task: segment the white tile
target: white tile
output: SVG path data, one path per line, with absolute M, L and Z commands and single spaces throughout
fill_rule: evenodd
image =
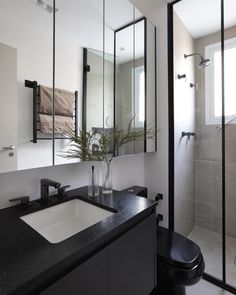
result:
M 198 294 L 207 295 L 228 295 L 232 294 L 202 279 L 200 282 L 190 287 L 187 287 L 186 290 L 186 295 L 200 295 Z
M 210 274 L 220 279 L 222 278 L 222 236 L 219 234 L 199 227 L 195 227 L 194 229 L 188 237 L 188 238 L 192 240 L 200 246 L 205 262 L 205 272 Z M 227 283 L 233 285 L 231 286 L 236 286 L 236 239 L 226 236 L 226 275 Z

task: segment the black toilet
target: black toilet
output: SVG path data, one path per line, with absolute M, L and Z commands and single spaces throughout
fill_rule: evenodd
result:
M 192 285 L 198 282 L 201 278 L 203 274 L 205 265 L 203 257 L 200 249 L 195 243 L 183 236 L 175 232 L 171 232 L 171 231 L 163 227 L 157 226 L 157 286 L 152 294 L 165 295 L 185 295 L 185 287 Z
M 159 221 L 157 217 L 156 245 L 157 259 L 157 285 L 150 295 L 186 295 L 185 287 L 197 283 L 201 278 L 203 274 L 205 266 L 204 260 L 199 246 L 187 238 L 175 232 L 173 232 L 165 228 L 159 226 Z M 147 198 L 147 187 L 133 186 L 122 191 Z M 158 201 L 162 199 L 162 195 L 157 195 L 156 200 Z

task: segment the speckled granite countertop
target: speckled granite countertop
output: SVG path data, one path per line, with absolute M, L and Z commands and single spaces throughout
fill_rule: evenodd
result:
M 116 191 L 111 195 L 95 197 L 94 199 L 87 197 L 87 187 L 83 187 L 74 190 L 68 191 L 66 196 L 63 200 L 59 200 L 55 197 L 51 197 L 51 201 L 48 205 L 43 205 L 36 201 L 32 202 L 32 206 L 28 209 L 21 210 L 16 206 L 0 210 L 0 295 L 11 294 L 23 295 L 32 294 L 37 294 L 59 279 L 87 259 L 106 246 L 152 213 L 157 203 L 147 199 Z M 115 214 L 102 221 L 57 244 L 52 244 L 35 231 L 18 217 L 36 211 L 64 202 L 74 198 L 78 198 L 99 206 L 106 209 L 112 209 Z

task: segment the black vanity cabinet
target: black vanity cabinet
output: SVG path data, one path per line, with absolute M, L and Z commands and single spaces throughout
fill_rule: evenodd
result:
M 43 295 L 60 295 L 64 294 L 71 295 L 119 295 L 123 294 L 130 295 L 148 295 L 154 287 L 156 278 L 155 263 L 155 229 L 156 225 L 155 220 L 155 212 L 115 240 L 102 250 L 55 283 L 40 294 Z
M 107 251 L 108 250 L 104 249 L 76 268 L 68 274 L 59 280 L 40 294 L 41 295 L 75 295 L 82 294 L 86 295 L 99 294 L 103 295 L 107 294 Z

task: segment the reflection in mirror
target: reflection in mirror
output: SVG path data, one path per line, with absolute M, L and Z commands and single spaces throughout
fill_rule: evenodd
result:
M 78 98 L 76 106 L 76 112 L 73 111 L 73 101 L 71 103 L 69 115 L 70 119 L 69 123 L 66 122 L 66 126 L 76 132 L 82 129 L 82 125 L 86 124 L 89 131 L 93 127 L 103 127 L 103 34 L 103 0 L 71 0 L 67 1 L 61 0 L 56 0 L 56 6 L 59 10 L 56 15 L 56 49 L 55 53 L 56 57 L 55 87 L 59 89 L 68 91 L 73 98 L 73 92 L 78 91 Z M 69 140 L 63 139 L 55 139 L 55 164 L 59 164 L 77 162 L 79 159 L 66 159 L 60 156 L 62 152 L 68 149 L 69 144 Z M 83 91 L 87 92 L 89 100 L 87 107 L 87 115 L 85 119 L 82 109 Z M 87 77 L 87 86 L 83 80 L 84 70 Z M 59 114 L 68 105 L 60 105 Z M 87 58 L 87 64 L 90 65 L 90 71 L 84 62 Z M 55 108 L 55 119 L 58 114 Z M 92 48 L 90 51 L 83 48 Z M 61 119 L 64 123 L 65 116 Z M 56 132 L 54 137 L 57 138 Z M 71 117 L 71 112 L 74 117 Z
M 113 110 L 113 73 L 114 69 L 113 60 L 113 55 L 105 54 L 100 51 L 89 49 L 84 49 L 84 73 L 83 92 L 84 99 L 83 103 L 84 107 L 84 112 L 86 112 L 86 116 L 83 117 L 83 130 L 89 131 L 95 128 L 102 129 L 103 127 L 103 115 L 106 119 L 106 124 L 107 128 L 113 126 L 113 118 L 112 114 Z M 105 68 L 105 76 L 104 78 L 103 71 L 103 65 Z M 106 104 L 102 102 L 106 99 Z
M 156 113 L 155 109 L 156 105 L 156 60 L 155 47 L 156 31 L 154 26 L 144 18 L 142 18 L 115 31 L 115 63 L 116 67 L 115 76 L 115 125 L 122 129 L 127 130 L 130 121 L 133 129 L 137 132 L 146 132 L 147 128 L 152 128 L 156 131 Z M 119 150 L 119 155 L 155 151 L 156 149 L 156 140 L 146 138 L 144 135 L 142 139 L 137 139 L 132 143 L 126 144 L 123 148 Z
M 146 119 L 145 123 L 147 128 L 152 127 L 154 128 L 155 132 L 157 132 L 157 116 L 156 112 L 157 108 L 157 93 L 156 74 L 157 70 L 156 51 L 156 28 L 147 18 L 146 20 L 146 77 Z M 147 138 L 146 141 L 146 146 L 144 147 L 146 152 L 152 152 L 157 150 L 157 133 L 154 140 Z
M 104 127 L 107 133 L 110 130 L 108 129 L 116 127 L 120 129 L 123 129 L 123 125 L 118 126 L 116 123 L 117 111 L 115 99 L 115 89 L 117 80 L 115 77 L 117 67 L 115 63 L 115 52 L 116 48 L 115 43 L 115 31 L 120 28 L 132 22 L 134 18 L 134 7 L 129 1 L 125 0 L 118 1 L 112 0 L 106 0 L 105 3 L 105 52 L 110 54 L 113 58 L 113 79 L 111 83 L 111 74 L 109 77 L 109 70 L 106 65 L 104 68 L 104 85 L 113 84 L 112 93 L 107 92 L 107 87 L 105 87 L 104 92 Z M 128 38 L 129 46 L 133 47 L 133 42 L 134 38 L 132 31 Z M 134 56 L 131 54 L 128 58 L 132 61 Z M 132 147 L 134 143 L 130 143 Z M 106 107 L 110 105 L 112 107 Z M 133 148 L 131 154 L 134 150 Z M 126 127 L 124 130 L 128 128 Z
M 135 87 L 133 83 L 135 75 L 135 71 L 133 71 L 134 65 L 134 25 L 132 24 L 120 29 L 115 31 L 115 92 L 115 125 L 120 129 L 127 130 L 130 122 L 134 123 L 136 118 L 132 121 L 134 115 L 132 111 L 134 106 L 132 96 L 134 86 Z M 135 142 L 130 142 L 123 147 L 119 152 L 123 154 L 133 154 L 135 151 Z
M 132 69 L 132 91 L 131 95 L 132 99 L 132 105 L 131 112 L 133 120 L 133 127 L 136 131 L 145 130 L 146 126 L 145 118 L 146 116 L 145 112 L 146 112 L 145 108 L 146 100 L 145 94 L 146 72 L 146 68 L 145 64 L 146 60 L 145 53 L 145 39 L 146 19 L 136 20 L 134 26 L 134 61 Z M 134 153 L 140 153 L 146 151 L 146 140 L 144 135 L 141 139 L 135 140 L 134 145 Z M 137 14 L 135 12 L 135 17 Z
M 25 87 L 25 80 L 35 81 L 39 84 L 52 87 L 52 65 L 53 55 L 52 38 L 53 24 L 52 1 L 48 1 L 48 9 L 43 9 L 33 1 L 2 0 L 0 3 L 0 97 L 1 101 L 0 128 L 0 172 L 10 171 L 52 165 L 52 140 L 38 140 L 38 144 L 32 143 L 33 137 L 33 89 Z M 52 100 L 48 99 L 48 107 L 51 108 L 52 104 Z M 47 135 L 51 139 L 51 133 Z

